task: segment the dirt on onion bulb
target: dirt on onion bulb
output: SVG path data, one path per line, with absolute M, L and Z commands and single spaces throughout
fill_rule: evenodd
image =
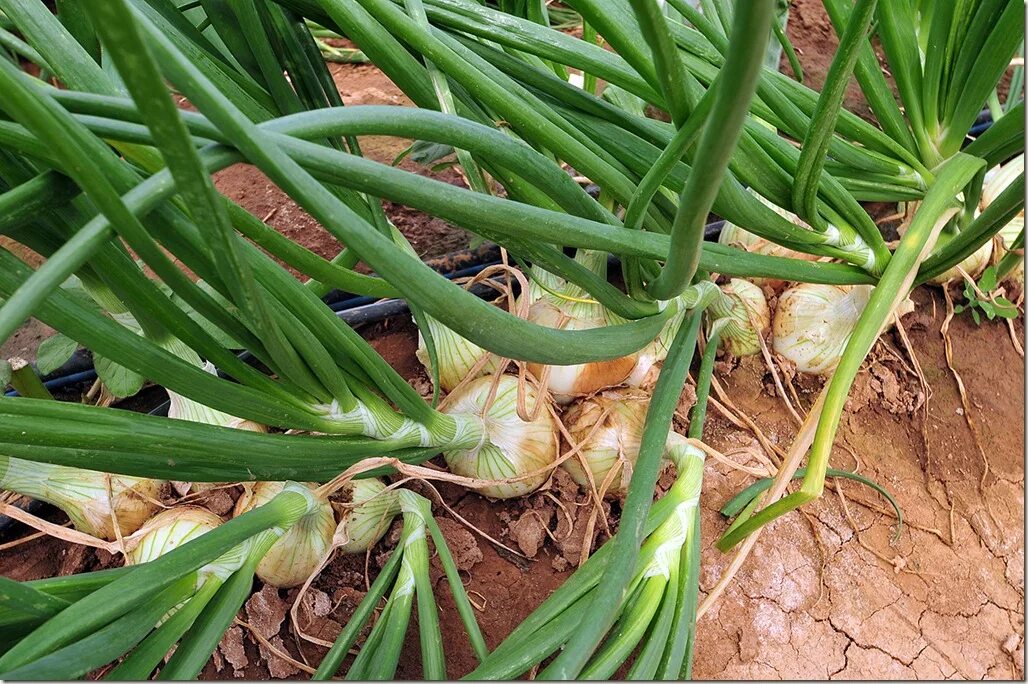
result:
M 633 469 L 638 456 L 650 396 L 639 390 L 621 390 L 609 390 L 595 396 L 586 398 L 572 405 L 563 418 L 568 433 L 580 450 L 574 455 L 561 464 L 581 487 L 595 486 L 596 491 L 613 498 L 624 495 L 627 491 Z M 564 449 L 571 450 L 572 444 L 566 444 Z
M 475 490 L 489 497 L 504 499 L 522 496 L 538 488 L 550 476 L 547 468 L 556 461 L 559 445 L 557 425 L 549 409 L 539 402 L 549 401 L 547 396 L 540 397 L 536 388 L 528 382 L 523 387 L 525 417 L 520 416 L 518 410 L 519 381 L 515 376 L 504 375 L 499 378 L 493 401 L 489 401 L 494 377 L 479 378 L 450 396 L 444 413 L 478 417 L 482 422 L 483 436 L 481 443 L 472 448 L 447 451 L 443 455 L 451 471 L 461 476 L 483 480 L 505 480 L 535 473 L 532 477 L 480 487 Z
M 775 312 L 773 326 L 773 348 L 776 353 L 794 364 L 799 372 L 816 374 L 827 374 L 834 370 L 838 364 L 854 329 L 869 300 L 874 288 L 869 285 L 841 286 L 806 283 L 800 283 L 789 288 L 780 296 Z M 906 298 L 897 311 L 897 315 L 901 316 L 913 310 L 913 303 Z
M 264 582 L 276 587 L 289 588 L 301 585 L 320 567 L 321 560 L 331 546 L 336 524 L 332 507 L 327 501 L 317 507 L 315 511 L 304 516 L 291 527 L 269 549 L 259 563 L 256 574 Z M 237 501 L 233 516 L 237 516 L 269 502 L 284 489 L 285 482 L 258 482 Z

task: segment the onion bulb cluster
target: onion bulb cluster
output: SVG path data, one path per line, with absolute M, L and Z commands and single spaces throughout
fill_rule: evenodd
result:
M 450 396 L 444 412 L 475 417 L 481 421 L 483 437 L 476 446 L 445 451 L 443 455 L 451 471 L 461 476 L 483 480 L 499 480 L 519 478 L 530 473 L 537 473 L 531 477 L 475 488 L 486 496 L 502 499 L 521 496 L 538 488 L 550 476 L 547 468 L 556 462 L 559 444 L 557 423 L 543 402 L 548 401 L 528 382 L 520 387 L 526 416 L 519 415 L 519 379 L 509 374 L 496 377 L 480 378 L 468 384 Z M 489 400 L 495 380 L 496 394 Z
M 573 444 L 565 444 L 565 454 L 577 445 L 577 454 L 562 462 L 562 466 L 581 487 L 593 487 L 611 497 L 621 496 L 627 492 L 633 468 L 638 457 L 650 396 L 639 390 L 621 390 L 609 390 L 576 403 L 563 415 L 563 421 Z
M 150 517 L 157 508 L 162 481 L 139 478 L 24 460 L 12 457 L 0 456 L 0 487 L 54 505 L 66 513 L 77 530 L 101 539 L 112 540 L 117 537 L 114 527 L 115 518 L 121 535 L 128 535 L 139 529 Z
M 282 588 L 289 588 L 301 585 L 319 568 L 323 558 L 331 546 L 336 524 L 331 504 L 323 502 L 312 512 L 302 517 L 279 538 L 265 554 L 258 565 L 256 574 L 265 583 Z M 258 482 L 239 498 L 235 506 L 234 517 L 269 502 L 283 490 L 285 482 Z

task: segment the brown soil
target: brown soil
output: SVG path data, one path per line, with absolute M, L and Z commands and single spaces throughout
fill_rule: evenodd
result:
M 910 338 L 931 389 L 927 412 L 895 412 L 883 400 L 864 404 L 844 415 L 832 466 L 859 471 L 892 491 L 907 520 L 898 541 L 891 541 L 895 519 L 854 502 L 858 499 L 885 505 L 875 494 L 848 481 L 844 486 L 853 520 L 851 525 L 833 486 L 802 515 L 790 514 L 771 525 L 725 595 L 700 622 L 695 675 L 712 678 L 1019 678 L 1024 676 L 1024 496 L 1024 417 L 1023 360 L 1014 352 L 1004 325 L 977 326 L 961 317 L 951 327 L 955 365 L 964 380 L 991 469 L 982 491 L 978 487 L 985 468 L 965 420 L 954 380 L 946 367 L 940 328 L 945 308 L 937 292 L 917 291 L 918 312 L 906 318 Z M 711 587 L 730 558 L 710 546 L 725 525 L 716 509 L 745 484 L 745 478 L 708 464 L 703 498 L 705 559 L 701 588 Z M 725 386 L 731 397 L 779 443 L 786 446 L 795 429 L 778 401 L 763 391 L 754 374 L 744 368 L 734 372 Z M 745 437 L 715 413 L 705 435 L 713 445 L 725 448 Z M 875 361 L 861 374 L 873 378 L 884 364 Z M 916 392 L 917 383 L 909 376 L 899 382 Z
M 838 46 L 838 40 L 831 23 L 820 0 L 793 0 L 790 6 L 786 32 L 798 55 L 803 72 L 804 84 L 816 90 L 822 87 L 833 57 Z M 866 118 L 871 118 L 870 111 L 855 79 L 851 79 L 844 101 L 845 108 Z M 792 73 L 788 61 L 783 53 L 780 63 L 780 70 L 784 73 Z
M 341 250 L 341 244 L 281 190 L 269 181 L 260 171 L 249 165 L 239 164 L 215 174 L 215 186 L 225 195 L 287 237 L 325 258 L 331 259 Z M 441 220 L 390 202 L 385 202 L 386 214 L 411 243 L 421 257 L 429 258 L 466 248 L 468 244 L 468 233 Z M 411 106 L 410 100 L 375 67 L 369 65 L 328 64 L 345 105 L 388 105 Z M 367 158 L 390 165 L 413 141 L 409 139 L 380 136 L 366 136 L 359 139 L 362 152 Z M 407 158 L 398 165 L 402 169 L 427 175 L 453 184 L 465 186 L 460 173 L 451 168 L 434 174 Z

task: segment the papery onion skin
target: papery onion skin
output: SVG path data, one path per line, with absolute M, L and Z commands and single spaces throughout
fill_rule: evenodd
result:
M 636 367 L 637 353 L 614 359 L 568 366 L 549 366 L 549 374 L 546 385 L 556 401 L 561 404 L 567 404 L 577 397 L 586 396 L 607 388 L 616 386 L 626 381 Z M 528 320 L 542 326 L 565 330 L 583 330 L 607 326 L 613 322 L 600 305 L 577 302 L 563 302 L 558 306 L 550 295 L 536 300 L 529 309 Z M 528 369 L 541 382 L 546 366 L 536 363 L 528 363 Z
M 761 338 L 771 325 L 771 313 L 761 288 L 744 279 L 732 278 L 728 284 L 720 286 L 723 296 L 708 307 L 708 332 L 715 321 L 723 321 L 721 331 L 721 347 L 737 358 L 761 353 Z
M 612 468 L 618 469 L 607 485 L 604 495 L 614 498 L 625 494 L 639 453 L 649 400 L 647 393 L 634 390 L 609 390 L 598 395 L 580 400 L 571 406 L 563 418 L 566 430 L 580 450 L 561 464 L 580 486 L 590 487 L 589 474 L 597 491 L 601 490 Z M 565 454 L 573 445 L 565 443 Z M 588 468 L 588 474 L 583 464 L 583 460 Z
M 320 567 L 322 560 L 330 549 L 336 524 L 332 507 L 326 502 L 317 507 L 315 511 L 302 517 L 279 538 L 265 554 L 258 565 L 256 575 L 266 583 L 279 588 L 289 588 L 301 585 Z M 284 489 L 285 482 L 256 482 L 250 492 L 246 493 L 237 501 L 233 515 L 237 516 L 269 502 Z
M 439 365 L 438 372 L 439 384 L 442 390 L 450 392 L 466 379 L 479 361 L 486 355 L 491 357 L 475 373 L 474 378 L 490 374 L 498 368 L 500 362 L 497 357 L 443 325 L 431 317 L 426 316 L 428 327 L 433 340 Z M 431 366 L 430 359 L 423 335 L 419 332 L 416 356 L 426 370 L 431 375 Z
M 462 476 L 484 480 L 508 479 L 538 471 L 543 471 L 529 478 L 475 488 L 480 494 L 499 499 L 518 497 L 534 491 L 546 480 L 557 457 L 559 445 L 557 426 L 553 417 L 545 405 L 536 406 L 539 393 L 533 385 L 526 383 L 523 389 L 528 416 L 535 416 L 532 421 L 524 421 L 517 413 L 519 380 L 513 376 L 505 375 L 500 377 L 494 401 L 486 408 L 486 403 L 494 377 L 479 378 L 452 395 L 444 413 L 475 416 L 482 420 L 484 433 L 483 442 L 474 448 L 446 451 L 443 455 L 451 471 Z M 549 401 L 545 396 L 540 401 Z
M 134 565 L 151 561 L 216 528 L 222 523 L 222 519 L 207 509 L 197 506 L 177 506 L 163 511 L 151 519 L 142 527 L 136 545 L 126 553 L 126 564 Z
M 346 487 L 347 504 L 357 504 L 353 506 L 347 505 L 343 510 L 335 534 L 335 545 L 344 553 L 363 553 L 373 547 L 387 532 L 394 518 L 400 511 L 398 496 L 395 491 L 387 491 L 386 485 L 378 478 L 362 478 L 348 483 Z
M 804 373 L 821 374 L 829 373 L 837 366 L 852 333 L 870 297 L 873 287 L 866 285 L 846 286 L 800 283 L 785 290 L 779 298 L 773 321 L 773 347 L 775 352 L 794 364 L 797 370 Z
M 0 456 L 0 487 L 55 505 L 66 513 L 77 530 L 101 539 L 116 540 L 111 501 L 113 496 L 113 511 L 118 523 L 119 532 L 123 535 L 133 534 L 147 521 L 158 507 L 158 500 L 163 481 L 132 477 L 58 465 L 46 464 L 10 457 Z

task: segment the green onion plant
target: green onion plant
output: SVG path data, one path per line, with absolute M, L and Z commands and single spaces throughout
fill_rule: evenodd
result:
M 679 454 L 679 479 L 672 492 L 653 504 L 653 490 L 706 308 L 713 312 L 700 375 L 708 378 L 718 342 L 733 349 L 729 302 L 714 278 L 744 278 L 873 288 L 778 478 L 787 483 L 807 459 L 800 488 L 778 500 L 756 491 L 718 546 L 725 551 L 777 517 L 821 495 L 844 402 L 863 361 L 912 289 L 966 260 L 1023 211 L 1024 179 L 1020 174 L 978 211 L 987 173 L 1025 150 L 1020 72 L 995 124 L 971 142 L 966 136 L 1023 44 L 1023 5 L 1013 0 L 824 0 L 840 43 L 821 92 L 762 63 L 770 39 L 796 60 L 775 19 L 776 1 L 566 0 L 560 9 L 538 0 L 482 3 L 471 0 L 61 0 L 55 13 L 39 0 L 0 0 L 0 236 L 46 258 L 35 268 L 10 247 L 0 246 L 0 341 L 33 316 L 93 352 L 104 385 L 124 397 L 153 382 L 194 407 L 172 419 L 53 400 L 41 391 L 0 399 L 0 453 L 9 459 L 141 478 L 212 482 L 248 480 L 326 482 L 368 457 L 383 455 L 409 463 L 480 449 L 490 437 L 482 414 L 438 409 L 320 300 L 331 289 L 409 303 L 435 376 L 451 334 L 496 357 L 541 369 L 582 366 L 633 357 L 659 339 L 665 345 L 617 535 L 492 654 L 476 643 L 480 676 L 515 676 L 557 653 L 541 672 L 548 677 L 610 676 L 635 652 L 631 675 L 674 679 L 689 672 L 696 589 L 700 458 Z M 230 548 L 296 521 L 308 503 L 294 491 L 287 492 L 154 561 L 122 571 L 26 584 L 3 582 L 0 673 L 10 678 L 79 676 L 135 648 L 117 674 L 146 677 L 173 643 L 180 645 L 160 676 L 195 676 L 246 595 L 261 557 L 251 554 L 217 586 L 197 585 L 194 572 Z M 382 209 L 386 200 L 438 217 L 502 246 L 514 261 L 605 314 L 585 327 L 535 320 L 480 299 L 422 263 Z M 438 536 L 424 505 L 405 495 L 403 541 L 367 606 L 318 671 L 330 677 L 386 592 L 391 596 L 350 672 L 388 678 L 414 602 L 418 604 L 426 677 L 443 674 L 430 591 L 417 580 L 427 561 L 424 530 Z M 211 174 L 241 162 L 255 166 L 346 248 L 327 260 L 284 236 L 216 191 Z M 328 33 L 346 37 L 412 101 L 415 107 L 344 106 L 317 42 Z M 370 135 L 419 140 L 455 150 L 467 189 L 365 158 L 359 138 Z M 782 249 L 774 255 L 702 240 L 710 212 Z M 887 244 L 864 202 L 910 203 L 917 208 L 899 243 Z M 843 94 L 854 77 L 875 116 L 871 122 L 843 109 Z M 1021 261 L 1022 233 L 998 267 L 1006 275 Z M 871 42 L 881 45 L 897 96 L 881 68 Z M 558 30 L 572 20 L 583 24 L 583 39 Z M 153 630 L 159 618 L 190 595 L 190 602 Z M 613 257 L 623 288 L 608 279 L 608 257 Z M 599 187 L 599 199 L 588 194 L 576 175 Z

